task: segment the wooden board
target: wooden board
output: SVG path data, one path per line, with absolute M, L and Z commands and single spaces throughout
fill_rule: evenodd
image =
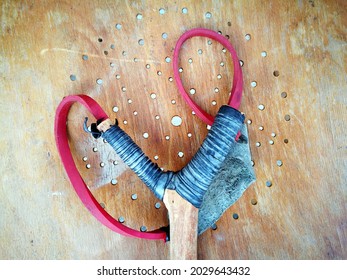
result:
M 162 242 L 127 238 L 112 232 L 97 222 L 83 206 L 74 192 L 63 169 L 54 143 L 53 126 L 55 109 L 64 96 L 83 93 L 95 98 L 112 118 L 117 118 L 121 126 L 157 164 L 167 170 L 179 170 L 190 160 L 207 134 L 207 128 L 191 111 L 180 96 L 174 83 L 169 80 L 173 75 L 171 59 L 176 41 L 183 32 L 195 27 L 210 28 L 228 36 L 243 63 L 244 95 L 241 109 L 250 121 L 249 130 L 252 156 L 257 180 L 237 203 L 230 208 L 217 223 L 217 229 L 207 231 L 198 238 L 198 259 L 347 259 L 347 251 L 346 104 L 346 35 L 347 7 L 345 1 L 269 1 L 265 4 L 260 1 L 133 1 L 15 1 L 5 0 L 1 2 L 0 95 L 0 108 L 2 132 L 0 138 L 1 160 L 0 213 L 0 259 L 168 259 L 169 247 Z M 96 197 L 114 217 L 123 217 L 127 225 L 139 229 L 143 225 L 149 230 L 168 224 L 167 210 L 102 140 L 94 140 L 82 131 L 82 123 L 87 113 L 80 107 L 74 106 L 69 116 L 68 127 L 73 153 L 82 174 Z M 181 54 L 182 77 L 187 90 L 194 88 L 197 92 L 191 97 L 210 113 L 215 114 L 221 104 L 227 101 L 232 79 L 231 61 L 218 43 L 195 37 L 184 44 Z M 174 127 L 170 121 L 176 114 L 184 120 L 180 127 Z M 272 187 L 266 187 L 266 181 L 271 181 Z M 233 219 L 233 213 L 238 213 L 238 219 Z M 260 104 L 264 105 L 264 110 L 257 109 Z

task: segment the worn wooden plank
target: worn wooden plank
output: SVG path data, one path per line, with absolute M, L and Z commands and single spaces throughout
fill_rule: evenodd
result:
M 257 180 L 239 201 L 226 212 L 218 223 L 216 230 L 209 230 L 199 237 L 198 257 L 202 259 L 347 259 L 346 162 L 346 137 L 344 131 L 346 120 L 346 1 L 270 1 L 265 5 L 259 1 L 198 1 L 169 3 L 161 1 L 41 1 L 1 1 L 0 101 L 2 132 L 0 137 L 1 167 L 2 172 L 0 194 L 1 218 L 0 259 L 167 259 L 169 255 L 168 245 L 160 242 L 130 239 L 112 232 L 98 223 L 80 203 L 65 175 L 54 144 L 53 127 L 54 112 L 62 97 L 82 92 L 95 98 L 112 118 L 117 118 L 124 129 L 158 165 L 166 169 L 179 170 L 191 159 L 207 133 L 206 125 L 193 115 L 180 96 L 174 83 L 168 80 L 173 75 L 171 62 L 167 63 L 164 58 L 171 57 L 176 40 L 186 30 L 196 27 L 210 28 L 229 36 L 242 61 L 245 85 L 242 109 L 252 122 L 249 126 L 251 148 Z M 113 216 L 123 216 L 126 224 L 138 229 L 144 225 L 149 230 L 168 224 L 167 212 L 163 203 L 156 209 L 157 199 L 102 141 L 95 141 L 81 131 L 81 125 L 87 112 L 76 105 L 69 116 L 68 127 L 74 156 L 83 176 L 97 198 Z M 230 62 L 217 43 L 208 44 L 206 39 L 194 38 L 186 43 L 180 55 L 183 70 L 182 78 L 187 89 L 196 88 L 194 99 L 212 114 L 226 101 L 232 75 Z M 180 127 L 171 126 L 171 117 L 178 115 L 184 120 Z M 266 106 L 263 112 L 257 108 L 259 104 Z M 76 81 L 70 81 L 70 75 L 76 75 Z M 117 185 L 111 185 L 111 179 L 117 179 Z M 266 187 L 266 181 L 272 181 L 272 187 Z M 122 24 L 120 31 L 114 26 L 118 23 Z M 165 13 L 160 15 L 159 8 L 165 8 Z M 131 200 L 132 194 L 137 194 L 137 200 Z M 102 79 L 102 85 L 97 84 L 96 79 Z M 284 165 L 276 166 L 279 159 Z M 231 218 L 236 212 L 239 219 Z M 220 72 L 222 79 L 215 78 Z M 144 46 L 138 43 L 143 38 Z

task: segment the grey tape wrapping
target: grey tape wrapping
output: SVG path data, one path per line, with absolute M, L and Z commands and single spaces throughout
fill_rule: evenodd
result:
M 110 144 L 120 157 L 139 177 L 146 185 L 158 198 L 162 200 L 164 195 L 164 192 L 171 180 L 173 176 L 174 172 L 162 172 L 159 167 L 155 164 L 145 155 L 141 149 L 121 128 L 115 125 L 102 134 L 102 137 Z
M 225 105 L 221 107 L 209 132 L 198 151 L 189 163 L 183 169 L 178 172 L 174 172 L 170 171 L 166 172 L 161 171 L 157 165 L 153 163 L 123 130 L 115 125 L 102 134 L 103 138 L 109 143 L 122 159 L 139 177 L 159 199 L 163 199 L 165 189 L 174 189 L 177 193 L 196 207 L 200 208 L 205 194 L 221 167 L 223 163 L 235 144 L 235 139 L 238 132 L 241 128 L 245 117 L 238 111 L 229 106 Z

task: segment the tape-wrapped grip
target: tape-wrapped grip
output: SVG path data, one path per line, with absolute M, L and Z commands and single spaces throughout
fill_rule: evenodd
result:
M 173 189 L 181 196 L 197 208 L 201 206 L 203 197 L 233 145 L 237 134 L 244 120 L 244 116 L 237 110 L 224 104 L 220 109 L 210 130 L 198 151 L 189 163 L 183 169 L 176 173 L 170 171 L 164 172 L 144 154 L 140 147 L 119 127 L 116 124 L 101 135 L 113 148 L 125 163 L 130 167 L 158 198 L 162 200 L 164 195 L 165 189 Z

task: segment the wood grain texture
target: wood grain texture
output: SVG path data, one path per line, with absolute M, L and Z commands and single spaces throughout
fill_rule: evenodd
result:
M 55 147 L 53 129 L 55 109 L 64 96 L 83 92 L 98 101 L 112 119 L 117 118 L 121 126 L 152 159 L 165 170 L 179 170 L 192 158 L 207 133 L 206 126 L 191 111 L 181 98 L 174 83 L 168 78 L 173 77 L 172 62 L 166 62 L 165 57 L 172 58 L 175 42 L 184 31 L 197 27 L 210 28 L 228 36 L 243 63 L 244 95 L 241 109 L 251 121 L 249 128 L 251 149 L 257 180 L 237 203 L 230 208 L 217 223 L 217 229 L 207 231 L 198 238 L 198 259 L 347 259 L 347 189 L 346 104 L 347 80 L 346 36 L 347 6 L 345 1 L 255 1 L 103 1 L 17 1 L 3 0 L 1 4 L 0 81 L 0 112 L 2 131 L 0 138 L 1 169 L 0 203 L 0 259 L 169 259 L 169 247 L 161 241 L 150 241 L 127 238 L 112 232 L 97 222 L 82 205 L 67 179 Z M 88 114 L 80 106 L 73 106 L 67 123 L 73 154 L 83 177 L 97 198 L 114 217 L 123 217 L 126 225 L 139 229 L 142 225 L 151 230 L 168 224 L 167 211 L 162 201 L 158 210 L 157 200 L 135 175 L 101 139 L 95 140 L 81 130 L 84 119 Z M 195 88 L 196 93 L 191 97 L 213 115 L 228 98 L 232 77 L 231 61 L 220 45 L 202 38 L 193 38 L 185 43 L 181 53 L 182 78 L 187 89 Z M 178 115 L 184 120 L 181 126 L 173 127 L 171 117 Z M 257 109 L 260 104 L 264 104 L 265 110 Z M 272 182 L 272 187 L 266 187 L 267 180 Z M 233 213 L 238 213 L 238 219 L 233 219 Z M 159 13 L 160 8 L 166 9 L 164 14 Z M 287 98 L 280 97 L 284 91 Z M 185 6 L 187 14 L 181 12 Z
M 197 250 L 198 228 L 198 209 L 191 204 L 180 196 L 176 191 L 170 190 L 166 190 L 163 200 L 168 211 L 169 218 L 170 224 L 170 239 L 168 243 L 169 247 L 170 254 L 169 255 L 171 260 L 197 260 Z

